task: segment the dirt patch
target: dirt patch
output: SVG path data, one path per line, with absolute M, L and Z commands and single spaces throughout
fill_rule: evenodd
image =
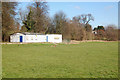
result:
M 110 41 L 98 40 L 84 40 L 82 41 L 72 40 L 68 42 L 64 42 L 64 41 L 61 43 L 68 44 L 78 44 L 82 42 L 116 42 L 114 41 Z M 6 42 L 2 42 L 4 43 L 0 43 L 1 44 L 32 44 L 30 43 L 16 43 Z M 41 43 L 46 44 L 46 42 L 38 42 Z M 53 44 L 57 45 L 57 43 L 51 43 L 49 44 Z
M 114 41 L 110 41 L 98 40 L 86 40 L 80 41 L 72 40 L 69 42 L 64 42 L 62 43 L 69 44 L 78 44 L 82 42 L 116 42 Z

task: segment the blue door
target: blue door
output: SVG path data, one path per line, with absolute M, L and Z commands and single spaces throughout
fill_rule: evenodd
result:
M 23 42 L 23 36 L 20 36 L 20 42 Z
M 48 36 L 46 36 L 46 42 L 48 42 Z

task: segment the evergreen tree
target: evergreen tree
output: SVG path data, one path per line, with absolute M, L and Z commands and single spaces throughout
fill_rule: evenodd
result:
M 34 28 L 35 22 L 33 19 L 33 13 L 30 8 L 30 11 L 27 16 L 27 19 L 23 21 L 24 26 L 21 26 L 26 28 L 28 32 L 34 32 Z

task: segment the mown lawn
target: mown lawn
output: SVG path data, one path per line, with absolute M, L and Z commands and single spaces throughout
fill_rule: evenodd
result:
M 79 44 L 59 44 L 55 47 L 52 47 L 53 44 L 44 44 L 40 43 L 28 44 L 6 44 L 2 45 L 2 58 L 3 66 L 2 64 L 3 70 L 3 78 L 117 78 L 118 72 L 118 43 L 116 42 L 82 42 Z

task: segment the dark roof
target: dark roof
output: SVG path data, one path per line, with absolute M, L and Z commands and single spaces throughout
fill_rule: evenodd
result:
M 24 32 L 18 32 L 18 33 L 26 35 L 46 35 L 41 33 L 36 33 Z M 11 34 L 9 35 L 12 35 L 17 34 L 15 33 Z
M 34 33 L 24 32 L 21 34 L 28 35 L 43 35 L 45 34 L 39 33 Z

